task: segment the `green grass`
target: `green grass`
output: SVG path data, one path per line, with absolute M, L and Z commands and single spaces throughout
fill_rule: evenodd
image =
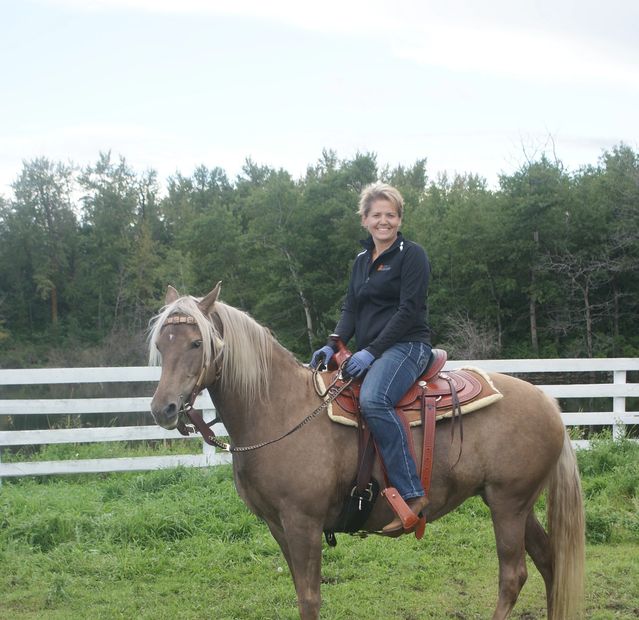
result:
M 0 619 L 214 618 L 219 619 L 297 619 L 294 589 L 283 557 L 264 524 L 248 512 L 234 490 L 230 466 L 205 470 L 173 469 L 145 473 L 63 477 L 5 482 L 0 491 Z M 337 548 L 324 547 L 322 617 L 328 619 L 476 619 L 490 617 L 497 595 L 497 562 L 490 517 L 480 500 L 470 500 L 452 514 L 430 525 L 421 543 L 409 536 L 394 540 L 339 535 Z M 638 618 L 639 610 L 639 533 L 638 510 L 639 446 L 630 442 L 615 444 L 604 437 L 591 451 L 578 453 L 586 500 L 588 536 L 587 557 L 587 618 L 599 620 Z M 545 618 L 545 596 L 540 575 L 529 562 L 529 576 L 512 618 L 531 620 Z
M 202 452 L 202 439 L 174 440 L 137 441 L 124 441 L 84 443 L 54 444 L 5 449 L 2 453 L 2 461 L 7 462 L 54 461 L 88 459 L 151 456 L 177 454 L 196 454 Z

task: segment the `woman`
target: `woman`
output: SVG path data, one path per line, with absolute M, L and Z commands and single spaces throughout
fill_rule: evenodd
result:
M 427 502 L 414 460 L 409 449 L 405 430 L 395 411 L 394 406 L 426 368 L 431 354 L 430 331 L 426 321 L 426 301 L 430 270 L 428 258 L 421 246 L 405 239 L 399 231 L 403 215 L 403 198 L 395 187 L 378 182 L 367 187 L 361 193 L 358 212 L 369 237 L 361 243 L 365 249 L 356 257 L 340 319 L 329 343 L 314 353 L 310 365 L 315 367 L 322 362 L 327 364 L 335 352 L 333 343 L 336 336 L 346 344 L 354 334 L 358 350 L 348 360 L 344 370 L 350 376 L 363 378 L 360 395 L 361 411 L 380 451 L 391 485 L 396 488 L 411 510 L 418 515 Z M 381 530 L 388 535 L 402 530 L 402 521 L 397 517 Z

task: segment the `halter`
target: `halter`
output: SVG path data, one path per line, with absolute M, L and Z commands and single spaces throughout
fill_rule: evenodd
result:
M 254 445 L 237 447 L 222 441 L 215 436 L 212 426 L 218 421 L 217 417 L 210 422 L 204 422 L 202 410 L 193 408 L 195 400 L 205 387 L 204 381 L 208 373 L 208 365 L 203 362 L 202 367 L 188 401 L 185 402 L 182 395 L 180 395 L 180 407 L 178 414 L 177 430 L 185 436 L 199 432 L 206 443 L 231 453 L 252 451 L 277 442 L 290 435 L 305 425 L 327 408 L 352 382 L 354 378 L 348 378 L 340 387 L 335 387 L 336 379 L 323 394 L 317 393 L 325 399 L 319 406 L 304 419 L 289 431 L 274 439 L 264 441 Z M 190 315 L 175 314 L 168 317 L 164 324 L 181 325 L 185 324 L 196 325 L 196 320 Z M 216 371 L 212 385 L 221 378 L 221 364 L 216 363 Z M 317 370 L 314 368 L 314 381 L 317 391 Z M 216 362 L 221 356 L 221 351 L 213 358 Z M 341 378 L 341 369 L 337 376 Z

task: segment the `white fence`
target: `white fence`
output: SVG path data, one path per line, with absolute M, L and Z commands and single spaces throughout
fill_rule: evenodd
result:
M 627 383 L 627 372 L 639 370 L 639 358 L 604 359 L 484 360 L 447 362 L 446 370 L 468 365 L 509 374 L 536 373 L 603 373 L 613 380 L 601 383 L 559 384 L 538 385 L 542 389 L 557 399 L 611 399 L 612 407 L 604 412 L 592 411 L 567 412 L 562 414 L 565 425 L 613 426 L 613 436 L 618 436 L 625 425 L 639 424 L 639 412 L 626 410 L 626 398 L 639 398 L 639 383 Z M 150 470 L 178 466 L 204 467 L 231 462 L 230 454 L 217 452 L 203 442 L 203 453 L 165 456 L 29 462 L 0 462 L 0 478 L 17 476 Z M 0 431 L 0 456 L 3 447 L 47 444 L 175 439 L 202 441 L 197 438 L 185 438 L 176 431 L 167 431 L 153 424 L 141 426 L 106 427 Z M 150 367 L 127 367 L 111 368 L 88 368 L 0 370 L 0 386 L 24 386 L 60 384 L 103 384 L 159 381 L 160 368 Z M 146 397 L 44 399 L 0 399 L 0 416 L 43 415 L 49 416 L 100 413 L 122 414 L 148 412 L 152 390 Z M 207 394 L 202 394 L 196 402 L 196 407 L 203 409 L 207 420 L 214 419 L 214 408 Z M 222 424 L 216 424 L 213 431 L 220 436 L 226 434 Z M 576 441 L 582 445 L 588 442 Z

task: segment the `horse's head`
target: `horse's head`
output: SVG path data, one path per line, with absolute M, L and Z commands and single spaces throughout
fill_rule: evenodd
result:
M 173 287 L 168 286 L 163 311 L 153 320 L 149 338 L 151 364 L 161 361 L 162 367 L 161 377 L 151 403 L 151 412 L 157 424 L 166 429 L 174 429 L 178 425 L 179 417 L 185 406 L 192 404 L 199 392 L 214 381 L 217 371 L 218 359 L 223 345 L 209 317 L 219 294 L 221 282 L 210 293 L 199 301 L 192 297 L 181 297 Z

